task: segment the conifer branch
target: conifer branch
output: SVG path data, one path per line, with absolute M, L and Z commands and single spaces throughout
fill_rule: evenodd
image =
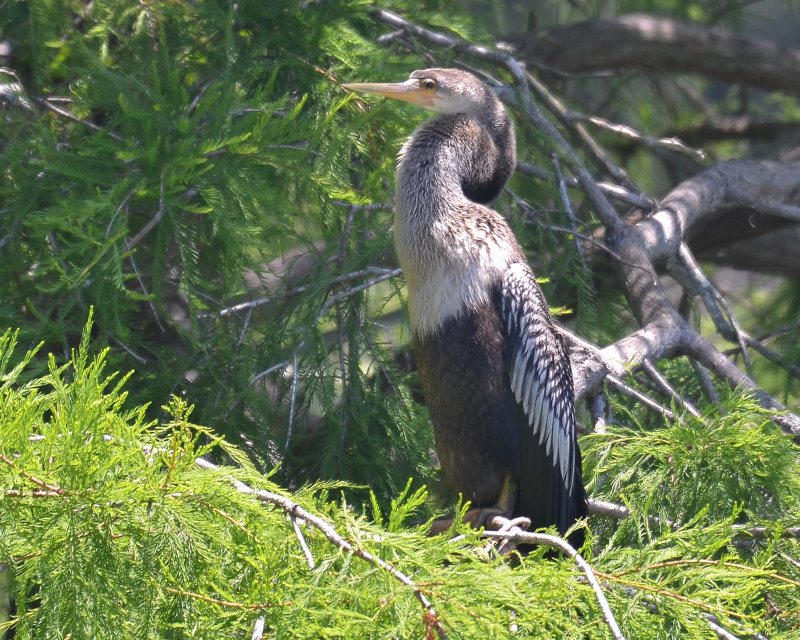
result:
M 412 579 L 388 562 L 355 544 L 348 541 L 337 532 L 332 524 L 302 508 L 299 504 L 281 495 L 262 489 L 255 489 L 231 476 L 231 481 L 236 489 L 241 493 L 254 496 L 259 500 L 272 504 L 281 508 L 292 518 L 300 518 L 320 531 L 334 545 L 387 572 L 404 585 L 410 587 L 425 611 L 426 623 L 432 626 L 441 640 L 447 640 L 447 634 L 437 616 L 435 609 L 422 590 Z M 210 470 L 219 470 L 218 466 L 202 458 L 198 458 L 194 461 L 198 467 Z
M 28 496 L 36 498 L 55 497 L 60 497 L 64 491 L 56 491 L 34 490 L 29 492 L 13 489 L 7 489 L 3 492 L 5 496 L 14 497 L 26 497 Z
M 142 227 L 142 229 L 130 239 L 126 241 L 126 249 L 130 253 L 159 223 L 166 211 L 165 190 L 164 169 L 162 173 L 160 185 L 159 205 L 155 215 Z
M 126 142 L 122 136 L 97 125 L 87 120 L 82 119 L 63 109 L 55 105 L 47 98 L 33 97 L 36 103 L 57 114 L 96 132 L 102 133 L 119 142 Z
M 778 534 L 783 538 L 800 538 L 800 527 L 786 527 L 750 526 L 739 524 L 733 524 L 732 529 L 736 537 L 747 537 L 757 539 L 769 538 Z M 631 514 L 630 510 L 624 505 L 595 498 L 588 498 L 587 502 L 590 514 L 598 515 L 620 520 L 629 518 Z M 653 516 L 648 516 L 652 522 L 663 522 L 672 529 L 677 527 L 676 523 Z
M 532 544 L 556 549 L 573 560 L 578 568 L 582 570 L 594 592 L 606 622 L 615 640 L 625 640 L 603 591 L 595 576 L 595 572 L 589 563 L 564 539 L 550 534 L 527 532 L 516 526 L 512 526 L 508 530 L 498 531 L 484 531 L 483 535 L 490 538 L 507 540 L 519 544 Z M 507 519 L 496 516 L 490 522 L 490 526 L 498 526 L 505 527 Z
M 202 594 L 191 592 L 162 585 L 159 587 L 171 593 L 204 601 L 205 602 L 228 608 L 247 609 L 260 610 L 274 607 L 275 603 L 247 604 L 223 600 Z M 283 602 L 282 606 L 291 606 L 291 602 Z
M 755 616 L 725 609 L 725 608 L 709 604 L 701 601 L 664 588 L 627 580 L 623 579 L 619 575 L 596 572 L 602 579 L 614 582 L 637 591 L 639 590 L 670 598 L 685 603 L 702 610 L 713 611 L 732 617 L 751 620 L 755 618 Z
M 17 470 L 20 474 L 34 484 L 41 487 L 47 491 L 59 495 L 65 493 L 65 490 L 55 485 L 46 482 L 22 470 Z M 0 453 L 0 460 L 13 469 L 17 469 L 16 464 L 4 455 Z

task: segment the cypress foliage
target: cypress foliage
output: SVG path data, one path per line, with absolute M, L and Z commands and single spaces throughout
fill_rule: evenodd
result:
M 384 510 L 373 496 L 365 514 L 331 498 L 339 486 L 317 482 L 289 496 L 295 504 L 328 521 L 354 548 L 375 554 L 409 576 L 435 606 L 435 622 L 420 606 L 411 587 L 401 584 L 391 573 L 337 546 L 310 523 L 299 524 L 297 535 L 286 513 L 237 490 L 233 478 L 256 489 L 287 495 L 271 478 L 258 473 L 241 450 L 189 420 L 192 409 L 176 397 L 165 407 L 162 421 L 147 420 L 145 406 L 129 406 L 126 377 L 107 373 L 107 351 L 89 357 L 91 334 L 88 324 L 80 345 L 65 365 L 49 357 L 47 374 L 31 378 L 25 374 L 38 352 L 14 353 L 19 332 L 0 336 L 0 455 L 0 557 L 5 597 L 14 599 L 15 615 L 0 626 L 21 638 L 246 637 L 261 623 L 268 637 L 435 637 L 438 622 L 450 637 L 608 638 L 608 632 L 593 592 L 567 558 L 546 557 L 543 547 L 514 563 L 491 554 L 475 531 L 456 526 L 451 535 L 427 538 L 427 525 L 411 525 L 427 498 L 425 491 L 407 488 Z M 694 459 L 705 454 L 668 440 L 621 429 L 590 444 L 589 451 L 612 494 L 628 498 L 634 515 L 617 528 L 598 528 L 589 557 L 627 637 L 708 637 L 708 614 L 729 628 L 766 633 L 770 638 L 790 638 L 800 618 L 796 603 L 800 576 L 796 565 L 797 539 L 780 539 L 780 521 L 769 520 L 777 533 L 756 544 L 739 537 L 734 524 L 744 512 L 770 514 L 762 498 L 729 492 Z M 643 478 L 669 478 L 694 470 L 692 493 L 678 502 L 703 499 L 711 505 L 672 527 L 650 521 L 635 506 L 676 502 L 672 493 L 659 501 Z M 786 436 L 764 433 L 765 426 L 729 418 L 714 429 L 715 444 L 726 455 L 730 448 L 796 461 L 796 450 Z M 762 480 L 760 488 L 782 506 L 797 504 L 797 483 Z M 740 469 L 742 481 L 759 476 L 734 456 L 718 455 L 713 468 L 729 475 Z M 217 454 L 229 461 L 228 467 L 200 468 L 195 460 Z M 594 447 L 608 447 L 614 438 L 623 438 L 606 458 L 594 455 Z M 634 480 L 628 472 L 633 456 L 641 474 Z M 735 503 L 712 502 L 714 496 L 727 495 Z M 683 452 L 683 460 L 670 460 L 667 452 Z M 743 437 L 743 430 L 764 437 Z
M 4 4 L 9 36 L 19 42 L 16 77 L 31 108 L 8 108 L 3 113 L 3 178 L 0 182 L 2 260 L 0 264 L 0 326 L 20 327 L 20 341 L 29 345 L 45 340 L 45 350 L 64 355 L 75 346 L 91 305 L 95 308 L 93 344 L 110 346 L 109 361 L 115 368 L 139 370 L 130 390 L 139 401 L 150 403 L 153 418 L 174 393 L 194 406 L 197 419 L 234 438 L 243 438 L 263 470 L 287 461 L 279 473 L 287 483 L 330 477 L 373 486 L 382 497 L 397 494 L 411 475 L 423 481 L 428 473 L 430 436 L 423 410 L 409 400 L 408 371 L 393 362 L 386 343 L 403 335 L 375 319 L 384 309 L 394 313 L 393 326 L 400 326 L 399 283 L 375 268 L 391 269 L 390 210 L 362 209 L 366 195 L 381 193 L 401 132 L 390 128 L 376 157 L 352 131 L 364 122 L 361 110 L 341 108 L 347 99 L 331 72 L 375 69 L 374 46 L 355 30 L 367 19 L 360 3 L 312 3 L 300 8 L 290 2 L 99 4 L 47 1 Z M 366 280 L 383 276 L 384 284 L 368 292 L 343 293 Z M 377 452 L 392 450 L 392 464 L 376 465 Z

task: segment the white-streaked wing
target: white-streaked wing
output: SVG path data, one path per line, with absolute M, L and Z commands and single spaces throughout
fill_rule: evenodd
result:
M 568 354 L 562 338 L 556 331 L 550 318 L 548 306 L 528 265 L 518 263 L 511 266 L 503 276 L 501 306 L 502 326 L 508 346 L 508 362 L 511 388 L 527 419 L 530 430 L 529 436 L 545 448 L 548 460 L 559 473 L 568 496 L 573 494 L 575 478 L 575 423 L 573 385 Z

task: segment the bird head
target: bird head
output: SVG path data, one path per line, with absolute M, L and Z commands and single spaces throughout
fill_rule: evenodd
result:
M 465 71 L 454 69 L 431 68 L 412 72 L 408 80 L 396 83 L 352 83 L 343 85 L 346 89 L 383 96 L 411 103 L 442 114 L 464 113 L 475 114 L 486 109 L 487 102 L 492 102 L 496 100 L 490 88 L 473 75 Z

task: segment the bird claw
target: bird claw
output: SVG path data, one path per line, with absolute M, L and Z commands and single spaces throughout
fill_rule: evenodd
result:
M 526 530 L 530 527 L 531 523 L 530 519 L 522 516 L 510 519 L 500 515 L 495 515 L 486 523 L 496 528 L 498 532 L 512 534 L 514 529 Z M 516 547 L 516 543 L 509 538 L 490 543 L 490 546 L 496 544 L 496 553 L 500 556 L 505 556 L 511 553 Z
M 531 522 L 529 518 L 522 516 L 510 519 L 498 515 L 491 519 L 488 523 L 496 527 L 499 532 L 507 533 L 515 527 L 527 531 L 531 524 Z
M 483 508 L 474 508 L 467 511 L 463 517 L 462 521 L 469 524 L 474 528 L 487 527 L 491 526 L 493 522 L 496 518 L 502 519 L 503 521 L 507 520 L 505 511 L 498 507 L 487 507 Z

